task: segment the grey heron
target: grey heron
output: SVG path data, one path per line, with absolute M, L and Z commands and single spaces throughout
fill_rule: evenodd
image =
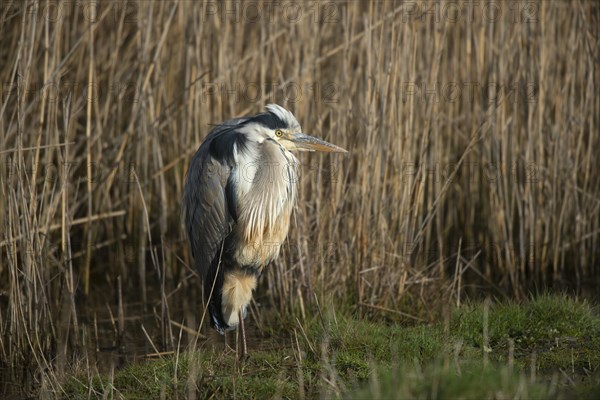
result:
M 300 163 L 292 151 L 317 151 L 347 153 L 343 148 L 303 133 L 297 120 L 291 112 L 276 104 L 269 104 L 265 111 L 253 116 L 231 119 L 214 127 L 200 146 L 190 163 L 183 191 L 183 217 L 196 268 L 202 278 L 212 327 L 222 334 L 241 325 L 242 343 L 242 354 L 247 356 L 247 351 L 243 321 L 259 276 L 266 265 L 277 257 L 288 232 L 290 217 L 297 195 L 297 167 Z

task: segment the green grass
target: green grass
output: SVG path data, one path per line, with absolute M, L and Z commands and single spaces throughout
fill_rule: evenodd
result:
M 557 394 L 550 385 L 530 381 L 525 375 L 514 372 L 510 367 L 493 365 L 485 367 L 477 362 L 461 363 L 460 367 L 440 361 L 434 361 L 424 366 L 405 364 L 398 368 L 390 370 L 383 370 L 380 377 L 371 380 L 367 386 L 357 392 L 349 394 L 348 398 L 359 399 L 368 399 L 447 398 L 476 399 L 533 398 L 537 399 L 551 397 Z
M 468 304 L 454 311 L 447 331 L 439 324 L 406 327 L 357 319 L 349 313 L 325 314 L 323 321 L 317 317 L 302 326 L 288 324 L 265 339 L 279 345 L 275 350 L 254 350 L 245 364 L 236 363 L 235 353 L 204 349 L 182 353 L 176 363 L 174 357 L 134 364 L 115 372 L 113 379 L 103 375 L 90 379 L 79 377 L 68 380 L 64 387 L 68 398 L 109 395 L 117 398 L 138 399 L 184 396 L 194 393 L 200 398 L 229 398 L 235 395 L 239 398 L 301 397 L 340 396 L 351 398 L 561 398 L 573 396 L 593 399 L 600 391 L 599 375 L 600 355 L 600 320 L 588 303 L 561 296 L 541 296 L 523 304 L 495 303 L 488 306 L 488 345 L 485 351 L 483 330 L 484 308 L 482 303 Z
M 522 306 L 515 304 L 494 304 L 489 309 L 489 356 L 499 361 L 506 361 L 511 340 L 514 344 L 514 355 L 517 361 L 524 365 L 530 362 L 531 355 L 535 354 L 537 368 L 543 372 L 559 368 L 576 372 L 583 372 L 591 369 L 600 364 L 600 319 L 595 315 L 587 302 L 556 296 L 541 296 Z M 483 307 L 479 304 L 465 306 L 453 314 L 452 331 L 455 336 L 463 338 L 467 344 L 476 348 L 483 348 Z

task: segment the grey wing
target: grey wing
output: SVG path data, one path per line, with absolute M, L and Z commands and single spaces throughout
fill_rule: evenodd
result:
M 183 205 L 185 224 L 197 270 L 202 276 L 204 287 L 204 295 L 208 302 L 208 310 L 211 316 L 211 325 L 222 334 L 229 326 L 223 319 L 222 308 L 222 289 L 224 278 L 225 261 L 230 261 L 226 256 L 229 250 L 226 245 L 233 225 L 237 221 L 236 185 L 232 176 L 232 169 L 236 166 L 235 149 L 244 149 L 246 141 L 243 135 L 236 131 L 236 127 L 245 122 L 246 117 L 227 121 L 214 128 L 208 135 L 194 156 L 189 167 L 184 188 Z
M 191 162 L 185 184 L 183 201 L 185 225 L 193 256 L 195 260 L 197 271 L 201 274 L 206 287 L 210 280 L 210 287 L 217 276 L 215 276 L 221 250 L 223 246 L 223 242 L 231 230 L 232 219 L 227 202 L 226 188 L 229 176 L 229 169 L 213 158 L 209 151 L 209 146 L 201 146 Z M 216 287 L 220 287 L 217 282 Z
M 235 162 L 233 155 L 235 144 L 241 149 L 245 138 L 234 129 L 249 119 L 247 118 L 235 118 L 218 125 L 210 132 L 192 159 L 185 182 L 183 203 L 186 228 L 198 272 L 201 273 L 206 286 L 208 280 L 213 281 L 211 268 L 217 254 L 223 247 L 223 242 L 230 232 L 233 221 L 236 217 L 236 207 L 235 186 L 230 178 L 232 169 Z M 220 288 L 218 281 L 215 287 Z

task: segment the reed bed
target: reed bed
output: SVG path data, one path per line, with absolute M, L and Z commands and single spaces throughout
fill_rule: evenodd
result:
M 259 111 L 272 102 L 291 108 L 306 131 L 350 150 L 347 156 L 301 154 L 300 201 L 281 257 L 263 276 L 258 302 L 282 314 L 300 315 L 319 296 L 331 296 L 365 314 L 404 319 L 433 317 L 432 305 L 450 303 L 481 293 L 522 298 L 534 290 L 598 288 L 600 255 L 600 157 L 599 46 L 600 6 L 592 1 L 443 2 L 359 1 L 310 2 L 78 1 L 9 1 L 0 4 L 0 193 L 0 366 L 15 379 L 29 370 L 34 386 L 60 392 L 60 376 L 66 366 L 85 365 L 90 349 L 98 348 L 98 309 L 110 310 L 112 347 L 122 346 L 131 303 L 150 316 L 158 334 L 146 333 L 158 352 L 176 347 L 182 320 L 173 319 L 182 308 L 191 338 L 201 319 L 201 294 L 181 224 L 180 198 L 188 162 L 214 122 Z M 252 310 L 260 327 L 260 306 Z

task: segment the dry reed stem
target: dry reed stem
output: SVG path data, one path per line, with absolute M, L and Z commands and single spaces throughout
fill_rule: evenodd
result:
M 103 2 L 93 20 L 82 11 L 93 2 L 55 2 L 62 13 L 51 19 L 46 13 L 48 2 L 32 0 L 0 6 L 0 209 L 0 364 L 14 366 L 29 362 L 32 377 L 51 391 L 61 392 L 56 366 L 75 365 L 89 344 L 84 330 L 97 311 L 106 317 L 105 304 L 119 309 L 119 335 L 153 311 L 154 326 L 144 319 L 145 327 L 159 333 L 164 347 L 178 348 L 171 322 L 185 315 L 203 315 L 202 292 L 188 270 L 193 263 L 180 224 L 180 197 L 190 157 L 215 122 L 260 110 L 270 101 L 292 108 L 305 130 L 351 150 L 347 158 L 303 153 L 299 205 L 279 261 L 267 269 L 252 312 L 261 327 L 258 303 L 305 320 L 316 295 L 351 301 L 363 313 L 434 315 L 429 305 L 446 302 L 448 294 L 457 304 L 483 286 L 490 293 L 520 297 L 540 288 L 573 288 L 579 292 L 598 284 L 600 221 L 600 134 L 598 3 L 589 1 L 555 2 L 497 3 L 504 12 L 494 20 L 484 13 L 485 3 L 470 3 L 456 21 L 443 14 L 414 14 L 404 2 L 316 2 L 312 9 L 298 2 L 302 14 L 292 21 L 280 10 L 252 19 L 212 11 L 210 2 Z M 122 307 L 141 301 L 141 318 L 125 318 L 118 299 L 122 289 Z M 423 2 L 416 5 L 443 11 L 444 2 Z M 186 330 L 191 341 L 201 337 Z

